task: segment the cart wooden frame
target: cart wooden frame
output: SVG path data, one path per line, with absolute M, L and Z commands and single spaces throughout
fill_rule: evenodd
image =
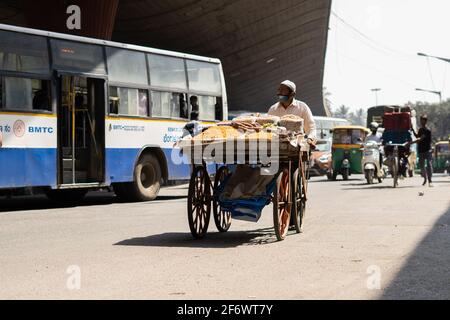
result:
M 287 142 L 281 142 L 278 160 L 279 169 L 276 175 L 276 186 L 270 200 L 273 205 L 273 219 L 276 238 L 280 241 L 285 239 L 291 226 L 297 233 L 301 233 L 302 226 L 306 209 L 310 159 L 310 145 L 303 140 L 296 147 Z M 236 162 L 223 164 L 216 163 L 216 173 L 213 178 L 208 172 L 207 159 L 203 158 L 200 164 L 192 165 L 192 174 L 190 179 L 187 208 L 189 226 L 191 233 L 196 240 L 206 237 L 212 212 L 215 224 L 219 232 L 227 232 L 230 228 L 232 221 L 231 213 L 223 209 L 219 204 L 217 191 L 226 178 L 230 173 L 227 166 Z M 263 166 L 258 157 L 257 165 Z M 190 163 L 195 163 L 192 155 Z M 235 160 L 239 158 L 236 154 Z M 191 149 L 191 154 L 195 153 Z

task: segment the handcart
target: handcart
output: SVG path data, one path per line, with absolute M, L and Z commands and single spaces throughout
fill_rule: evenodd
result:
M 211 167 L 211 159 L 204 156 L 195 165 L 193 147 L 184 147 L 191 154 L 192 174 L 190 181 L 187 207 L 189 226 L 193 237 L 197 239 L 203 239 L 207 233 L 212 211 L 215 224 L 219 232 L 227 232 L 230 228 L 233 218 L 236 218 L 236 205 L 262 208 L 273 203 L 273 218 L 276 237 L 280 241 L 284 240 L 288 233 L 290 226 L 295 227 L 296 232 L 300 233 L 306 209 L 308 181 L 311 149 L 304 136 L 296 136 L 296 143 L 289 141 L 279 141 L 279 153 L 276 160 L 279 170 L 273 177 L 272 182 L 267 185 L 267 189 L 265 194 L 252 199 L 243 200 L 239 202 L 224 200 L 221 196 L 228 179 L 231 175 L 233 165 L 247 165 L 261 168 L 274 165 L 276 163 L 263 163 L 259 155 L 251 159 L 247 156 L 243 162 L 237 149 L 233 149 L 234 153 L 231 162 L 228 157 L 222 161 L 212 163 L 216 170 L 213 176 L 207 171 Z M 243 151 L 248 154 L 248 142 Z M 212 142 L 220 144 L 225 142 Z

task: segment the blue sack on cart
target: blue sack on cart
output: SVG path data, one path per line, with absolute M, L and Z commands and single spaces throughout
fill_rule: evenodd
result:
M 261 196 L 256 198 L 247 200 L 230 200 L 229 199 L 230 203 L 224 203 L 224 206 L 228 208 L 232 215 L 233 219 L 246 221 L 251 222 L 258 222 L 262 214 L 262 210 L 263 210 L 265 206 L 269 205 L 271 201 L 270 196 Z
M 263 208 L 271 203 L 271 195 L 275 187 L 275 177 L 270 175 L 261 175 L 261 169 L 257 167 L 246 166 L 242 165 L 237 167 L 233 174 L 226 179 L 217 191 L 219 203 L 223 210 L 229 211 L 234 219 L 252 222 L 258 222 L 261 216 Z

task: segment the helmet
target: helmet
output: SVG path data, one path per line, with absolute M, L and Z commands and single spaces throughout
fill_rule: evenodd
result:
M 370 125 L 370 129 L 373 130 L 377 130 L 379 128 L 379 124 L 376 122 L 372 122 Z

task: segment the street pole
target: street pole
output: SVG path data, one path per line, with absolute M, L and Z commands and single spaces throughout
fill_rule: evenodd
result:
M 427 90 L 425 89 L 416 88 L 416 91 L 431 93 L 439 96 L 439 105 L 442 105 L 442 92 L 440 91 Z
M 449 63 L 450 63 L 450 59 L 448 58 L 446 58 L 435 56 L 430 55 L 422 53 L 419 53 L 416 55 L 429 58 L 433 58 L 439 60 Z
M 441 57 L 437 56 L 430 55 L 423 53 L 417 53 L 417 55 L 422 57 L 431 58 L 446 62 L 446 63 L 450 63 L 450 59 L 448 58 Z M 420 90 L 417 91 L 422 91 L 434 93 L 439 95 L 440 101 L 440 105 L 442 105 L 442 92 L 423 90 L 418 89 Z
M 375 88 L 370 90 L 375 93 L 375 98 L 376 102 L 375 106 L 378 106 L 378 93 L 382 90 L 379 88 Z

